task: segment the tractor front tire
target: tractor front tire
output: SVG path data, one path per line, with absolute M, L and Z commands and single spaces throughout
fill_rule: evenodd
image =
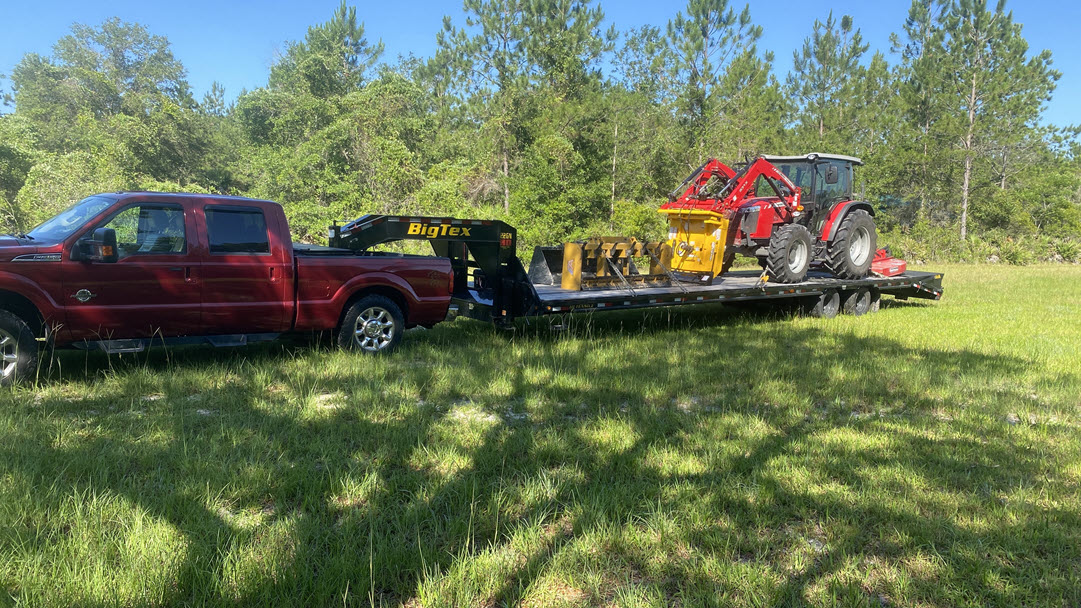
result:
M 870 267 L 877 249 L 877 238 L 874 220 L 868 212 L 862 209 L 850 211 L 843 219 L 833 240 L 827 245 L 826 258 L 826 265 L 835 276 L 842 279 L 863 279 L 870 273 Z
M 0 310 L 0 386 L 10 386 L 34 377 L 37 371 L 37 365 L 39 354 L 39 347 L 33 332 L 24 320 L 11 312 Z
M 776 228 L 770 240 L 766 260 L 766 271 L 772 280 L 781 283 L 796 283 L 801 282 L 805 279 L 809 266 L 812 253 L 812 241 L 810 233 L 806 227 L 798 224 L 786 224 Z
M 728 272 L 731 268 L 735 260 L 735 252 L 730 249 L 726 249 L 722 261 L 722 266 L 719 274 L 724 274 Z

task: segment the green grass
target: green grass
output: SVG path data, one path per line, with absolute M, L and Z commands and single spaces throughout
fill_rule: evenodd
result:
M 561 606 L 565 605 L 1078 606 L 1081 593 L 1081 266 L 947 266 L 943 302 L 892 302 L 875 315 L 824 320 L 713 310 L 669 310 L 578 319 L 562 332 L 550 332 L 544 320 L 506 335 L 467 320 L 409 333 L 401 351 L 388 358 L 364 357 L 317 347 L 278 344 L 241 350 L 179 349 L 121 358 L 66 352 L 44 385 L 0 394 L 0 603 L 34 606 L 253 605 Z

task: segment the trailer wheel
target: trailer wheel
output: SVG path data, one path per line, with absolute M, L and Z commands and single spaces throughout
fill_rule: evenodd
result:
M 405 325 L 404 317 L 398 305 L 388 298 L 380 295 L 368 295 L 355 302 L 346 313 L 338 337 L 338 346 L 344 349 L 358 350 L 368 353 L 386 353 L 392 351 L 400 343 Z
M 10 312 L 0 310 L 0 386 L 10 386 L 33 376 L 36 372 L 39 350 L 34 333 L 23 319 Z
M 827 244 L 826 265 L 835 276 L 845 279 L 859 279 L 867 277 L 877 248 L 877 235 L 874 221 L 868 212 L 861 208 L 850 212 L 844 217 L 832 242 Z
M 778 227 L 774 232 L 770 240 L 766 262 L 766 270 L 772 280 L 781 283 L 797 283 L 805 280 L 812 253 L 812 242 L 810 233 L 806 227 L 798 224 L 789 224 Z
M 870 312 L 874 313 L 879 311 L 881 304 L 881 292 L 875 288 L 871 288 L 871 301 L 869 313 Z
M 855 316 L 860 316 L 867 313 L 871 310 L 871 293 L 869 289 L 865 288 L 861 288 L 853 291 L 847 292 L 844 301 L 843 310 L 845 314 L 849 314 Z
M 838 292 L 834 290 L 828 290 L 819 296 L 811 299 L 807 311 L 808 315 L 813 317 L 829 319 L 836 317 L 840 310 L 840 297 Z

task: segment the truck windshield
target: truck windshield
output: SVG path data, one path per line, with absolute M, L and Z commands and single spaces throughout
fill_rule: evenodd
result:
M 63 240 L 111 205 L 116 199 L 102 196 L 91 196 L 83 200 L 31 230 L 28 235 L 36 240 L 51 242 L 58 242 Z

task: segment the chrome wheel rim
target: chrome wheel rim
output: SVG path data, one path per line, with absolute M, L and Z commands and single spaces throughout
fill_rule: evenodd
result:
M 0 329 L 0 366 L 0 376 L 7 378 L 11 376 L 15 373 L 18 362 L 18 341 L 13 335 L 4 330 Z
M 366 309 L 358 315 L 354 329 L 354 340 L 360 349 L 371 352 L 377 352 L 387 347 L 392 343 L 397 327 L 393 317 L 388 310 L 377 306 Z
M 849 247 L 849 255 L 853 264 L 860 267 L 868 258 L 870 251 L 871 236 L 867 228 L 860 227 L 856 229 Z
M 801 240 L 794 242 L 789 252 L 789 260 L 788 267 L 791 272 L 799 273 L 805 267 L 808 255 L 808 249 L 806 243 Z

